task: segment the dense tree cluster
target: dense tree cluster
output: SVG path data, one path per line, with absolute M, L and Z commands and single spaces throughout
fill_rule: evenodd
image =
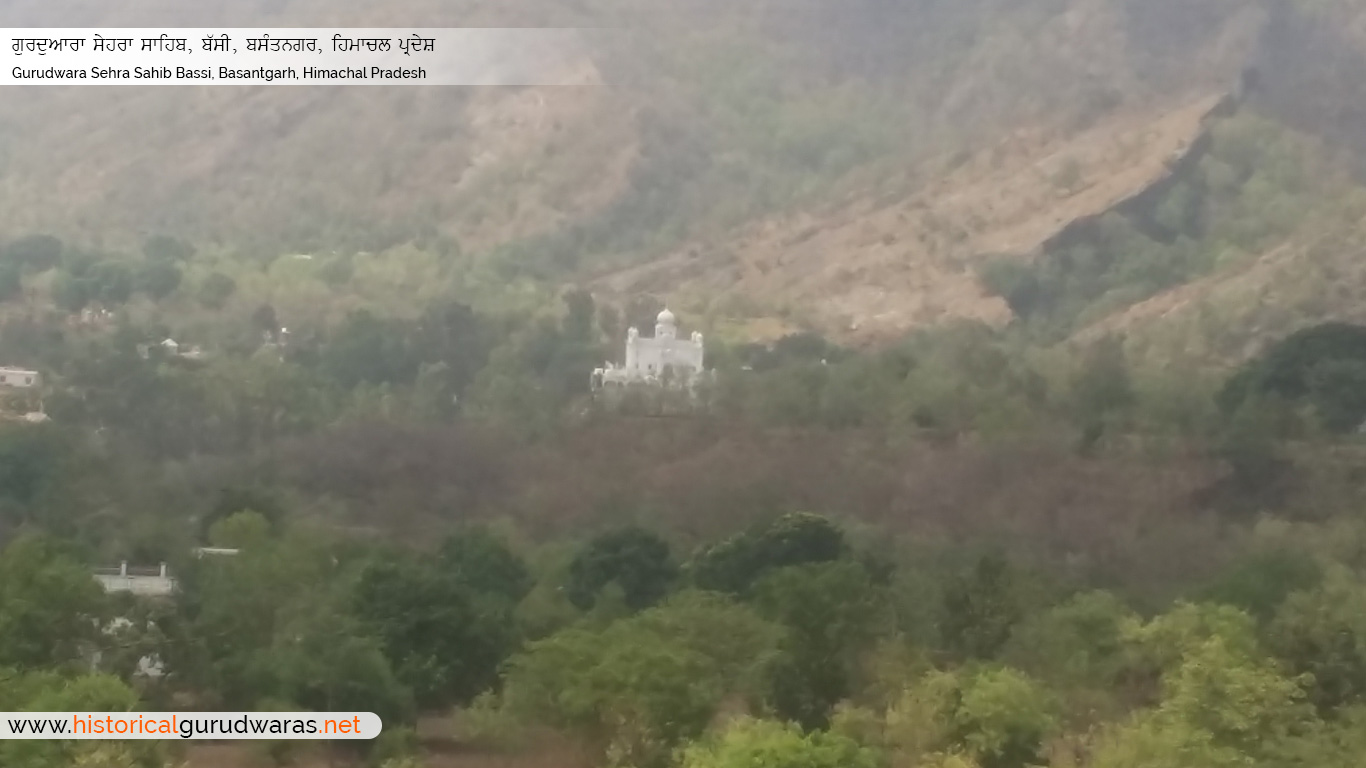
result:
M 0 700 L 6 710 L 137 709 L 189 696 L 212 708 L 377 711 L 393 735 L 363 748 L 375 760 L 393 760 L 415 746 L 402 735 L 418 714 L 467 705 L 486 731 L 554 727 L 594 747 L 605 764 L 680 768 L 923 765 L 992 768 L 1084 765 L 1131 768 L 1174 762 L 1195 766 L 1350 766 L 1357 759 L 1366 698 L 1366 584 L 1358 570 L 1326 559 L 1320 570 L 1301 569 L 1288 554 L 1259 556 L 1234 565 L 1214 583 L 1144 619 L 1120 593 L 1067 586 L 1030 596 L 1024 567 L 991 553 L 938 572 L 943 585 L 933 611 L 902 614 L 904 580 L 873 567 L 833 521 L 813 515 L 787 515 L 724 542 L 701 547 L 676 571 L 668 541 L 636 527 L 612 530 L 578 544 L 571 569 L 548 568 L 486 529 L 464 529 L 427 553 L 406 551 L 242 509 L 210 526 L 207 541 L 240 549 L 238 556 L 185 561 L 181 590 L 170 604 L 136 604 L 104 595 L 91 578 L 81 549 L 33 532 L 13 540 L 0 554 Z M 10 742 L 0 750 L 7 763 L 54 767 L 97 758 L 119 766 L 163 767 L 170 756 L 155 743 Z M 626 596 L 636 575 L 651 584 L 648 601 L 564 612 L 532 637 L 535 588 L 621 582 Z M 702 584 L 718 554 L 748 575 L 744 590 L 711 591 Z M 166 674 L 148 679 L 130 655 L 158 658 Z M 929 621 L 929 641 L 913 641 L 906 622 Z

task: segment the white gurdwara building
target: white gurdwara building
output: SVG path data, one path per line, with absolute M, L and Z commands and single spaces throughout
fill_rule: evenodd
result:
M 705 376 L 703 335 L 695 331 L 686 339 L 678 339 L 675 315 L 666 308 L 658 314 L 653 338 L 641 337 L 637 328 L 629 328 L 626 341 L 625 364 L 619 367 L 609 363 L 593 372 L 591 385 L 594 391 L 607 387 L 621 387 L 638 384 L 689 388 Z

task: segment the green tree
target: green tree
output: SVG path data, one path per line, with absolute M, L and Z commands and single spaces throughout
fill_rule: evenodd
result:
M 133 274 L 126 265 L 113 261 L 102 261 L 96 263 L 89 268 L 83 277 L 88 286 L 88 297 L 109 306 L 117 306 L 126 303 L 130 298 L 134 284 Z
M 192 245 L 176 238 L 165 235 L 154 235 L 146 240 L 143 246 L 143 254 L 150 261 L 165 264 L 187 261 L 195 255 L 196 250 Z
M 260 660 L 275 682 L 272 695 L 312 711 L 368 711 L 376 713 L 388 727 L 411 722 L 415 712 L 412 692 L 400 682 L 376 639 L 346 613 L 346 605 L 324 601 L 301 607 L 284 618 L 271 646 Z
M 329 376 L 348 389 L 364 384 L 398 383 L 412 380 L 417 370 L 417 360 L 410 356 L 405 344 L 403 331 L 395 323 L 382 319 L 367 311 L 362 310 L 350 313 L 338 328 L 333 330 L 320 352 L 321 369 Z
M 1057 702 L 1047 690 L 1029 677 L 1009 668 L 969 667 L 952 672 L 933 671 L 909 688 L 888 711 L 886 718 L 887 741 L 902 754 L 913 759 L 929 754 L 959 754 L 983 768 L 1022 768 L 1040 763 L 1044 741 L 1058 729 Z
M 217 272 L 213 272 L 204 279 L 199 288 L 198 298 L 201 304 L 210 309 L 221 309 L 236 290 L 237 286 L 235 281 L 227 275 Z
M 277 317 L 276 311 L 274 306 L 268 303 L 263 303 L 254 310 L 251 316 L 251 320 L 252 324 L 257 330 L 270 333 L 274 333 L 278 331 L 280 327 Z
M 1203 602 L 1225 603 L 1245 611 L 1261 621 L 1270 621 L 1289 594 L 1311 589 L 1320 583 L 1323 577 L 1323 570 L 1311 556 L 1298 552 L 1279 549 L 1253 553 L 1240 559 L 1196 595 Z
M 491 352 L 488 364 L 477 373 L 470 388 L 465 411 L 478 419 L 494 423 L 526 435 L 545 435 L 553 429 L 560 412 L 560 403 L 553 393 L 540 381 L 536 373 L 520 359 L 520 351 L 509 343 L 496 348 Z
M 78 312 L 90 302 L 91 296 L 86 282 L 64 270 L 58 272 L 53 281 L 51 291 L 54 303 L 60 308 L 69 312 Z
M 212 507 L 202 522 L 204 534 L 208 534 L 217 522 L 241 512 L 252 512 L 264 518 L 269 529 L 274 530 L 282 521 L 286 513 L 279 500 L 270 492 L 259 487 L 241 486 L 229 486 L 219 489 Z
M 439 567 L 478 592 L 502 597 L 512 604 L 519 603 L 530 591 L 535 583 L 526 564 L 503 540 L 484 527 L 473 527 L 461 531 L 444 540 L 438 552 Z
M 1312 404 L 1329 429 L 1345 432 L 1356 428 L 1366 416 L 1366 403 L 1362 402 L 1358 386 L 1366 382 L 1366 327 L 1340 323 L 1327 323 L 1299 331 L 1275 344 L 1228 379 L 1218 397 L 1218 402 L 1226 415 L 1232 416 L 1250 399 L 1273 397 L 1292 403 Z
M 1334 433 L 1349 433 L 1366 423 L 1366 360 L 1344 359 L 1329 359 L 1316 364 L 1307 372 L 1308 400 L 1313 406 L 1320 421 L 1325 428 Z
M 425 363 L 446 365 L 446 380 L 455 394 L 463 394 L 478 372 L 488 361 L 490 341 L 489 330 L 479 316 L 466 304 L 450 301 L 437 303 L 427 308 L 418 324 L 412 344 L 417 356 Z
M 64 248 L 62 241 L 50 235 L 36 234 L 18 238 L 6 244 L 0 252 L 0 259 L 12 263 L 39 271 L 49 269 L 57 265 L 63 256 Z
M 1145 705 L 1159 702 L 1168 683 L 1194 651 L 1215 640 L 1229 653 L 1239 659 L 1265 659 L 1266 653 L 1259 636 L 1256 620 L 1240 609 L 1225 604 L 1179 602 L 1173 608 L 1145 623 L 1135 619 L 1126 622 L 1123 628 L 1124 664 L 1121 674 L 1122 691 L 1128 699 Z
M 1366 586 L 1358 578 L 1341 568 L 1332 570 L 1322 585 L 1290 595 L 1278 610 L 1269 631 L 1271 648 L 1297 673 L 1312 675 L 1313 683 L 1309 686 L 1310 700 L 1322 710 L 1329 711 L 1345 706 L 1366 703 Z
M 983 768 L 1021 768 L 1041 762 L 1041 752 L 1044 741 L 1056 728 L 1056 704 L 1049 693 L 1028 677 L 1009 669 L 985 670 L 971 677 L 968 684 L 961 690 L 961 699 L 952 716 L 953 724 L 952 738 L 977 760 Z
M 188 683 L 213 694 L 224 708 L 247 710 L 266 697 L 286 698 L 283 668 L 274 649 L 286 642 L 286 628 L 293 617 L 305 614 L 317 603 L 337 606 L 335 592 L 343 582 L 343 571 L 333 542 L 311 530 L 286 529 L 261 542 L 256 538 L 235 557 L 209 557 L 185 563 L 181 574 L 177 608 L 180 619 L 168 647 L 167 667 L 177 670 Z M 252 519 L 252 514 L 235 518 L 233 528 Z
M 1155 709 L 1139 713 L 1130 722 L 1110 728 L 1095 749 L 1092 764 L 1099 768 L 1144 768 L 1155 765 L 1245 766 L 1284 765 L 1285 751 L 1294 745 L 1294 740 L 1313 730 L 1315 722 L 1298 681 L 1287 678 L 1265 657 L 1251 655 L 1216 634 L 1186 646 L 1179 664 L 1164 677 L 1162 700 Z
M 516 604 L 505 595 L 478 591 L 462 578 L 459 570 L 446 570 L 438 560 L 393 556 L 374 561 L 362 571 L 354 594 L 355 611 L 364 625 L 380 638 L 384 652 L 402 682 L 411 687 L 422 705 L 466 703 L 495 682 L 498 667 L 514 649 L 518 638 L 514 610 Z
M 427 425 L 445 423 L 457 413 L 459 398 L 457 388 L 453 379 L 451 367 L 444 363 L 429 364 L 421 363 L 412 387 L 410 402 L 410 417 L 417 423 Z
M 1049 297 L 1045 294 L 1045 289 L 1034 266 L 1015 257 L 991 260 L 985 265 L 981 277 L 983 284 L 988 290 L 1004 299 L 1018 318 L 1029 319 Z
M 881 755 L 844 736 L 820 731 L 805 733 L 795 726 L 767 720 L 741 719 L 728 725 L 721 733 L 689 746 L 680 752 L 679 763 L 682 768 L 881 768 Z
M 130 712 L 139 709 L 139 701 L 134 691 L 116 678 L 101 674 L 67 676 L 49 671 L 23 674 L 0 668 L 0 709 L 9 711 L 50 712 Z M 161 742 L 146 740 L 119 742 L 115 741 L 3 740 L 0 744 L 0 765 L 33 768 L 162 768 L 167 764 L 166 752 Z
M 1111 593 L 1102 591 L 1080 594 L 1044 612 L 1026 617 L 1015 627 L 1002 656 L 1007 663 L 1050 683 L 1067 688 L 1086 686 L 1096 690 L 1109 690 L 1115 685 L 1125 662 L 1124 629 L 1137 618 L 1131 609 Z
M 1289 742 L 1284 750 L 1284 764 L 1302 766 L 1306 768 L 1356 768 L 1360 763 L 1361 755 L 1366 753 L 1366 707 L 1359 706 L 1342 710 L 1322 728 L 1312 730 L 1304 736 Z
M 571 562 L 566 590 L 569 600 L 582 610 L 591 609 L 603 587 L 614 583 L 622 589 L 626 606 L 630 611 L 639 611 L 660 601 L 668 592 L 677 577 L 678 569 L 671 555 L 668 544 L 654 534 L 639 528 L 628 528 L 596 536 Z
M 177 238 L 167 235 L 152 235 L 142 245 L 142 256 L 148 257 L 148 261 L 155 261 L 161 264 L 172 264 L 177 261 L 190 261 L 194 256 L 194 246 Z
M 152 262 L 142 265 L 138 270 L 136 280 L 137 288 L 151 298 L 155 300 L 160 300 L 171 294 L 180 284 L 182 277 L 180 270 L 172 264 L 163 262 Z
M 861 658 L 872 644 L 885 623 L 886 594 L 875 584 L 862 564 L 849 560 L 776 569 L 754 587 L 753 602 L 760 614 L 789 629 L 782 645 L 783 653 L 770 671 L 770 702 L 780 716 L 809 728 L 824 727 L 835 704 L 851 694 Z
M 609 751 L 625 765 L 656 766 L 666 764 L 674 746 L 701 733 L 726 698 L 756 696 L 761 674 L 775 651 L 780 631 L 745 608 L 713 594 L 682 593 L 664 604 L 600 629 L 571 628 L 534 643 L 508 662 L 503 697 L 510 712 L 552 726 L 569 728 L 608 746 Z
M 751 585 L 769 571 L 789 566 L 832 561 L 845 556 L 849 550 L 844 534 L 836 524 L 826 518 L 814 514 L 798 513 L 784 515 L 769 523 L 754 526 L 743 533 L 701 550 L 694 556 L 688 566 L 693 581 L 699 588 L 735 594 L 745 593 Z
M 0 262 L 0 300 L 6 300 L 14 298 L 21 294 L 23 288 L 21 268 L 17 265 L 7 262 Z
M 587 341 L 595 341 L 594 323 L 596 312 L 596 306 L 591 293 L 582 289 L 577 289 L 567 293 L 564 298 L 564 302 L 566 309 L 566 316 L 563 323 L 564 332 L 571 338 Z
M 1245 657 L 1254 657 L 1262 653 L 1255 620 L 1242 610 L 1229 605 L 1181 602 L 1167 612 L 1145 623 L 1135 620 L 1126 622 L 1123 631 L 1129 673 L 1141 676 L 1160 677 L 1179 667 L 1190 650 L 1216 637 L 1229 650 Z
M 79 455 L 67 434 L 54 425 L 12 425 L 0 425 L 0 520 L 12 524 L 32 523 L 55 527 L 62 521 L 45 518 L 45 513 L 61 490 L 69 485 L 63 478 L 64 471 L 76 471 Z
M 211 546 L 237 549 L 254 547 L 266 544 L 270 538 L 272 527 L 269 519 L 260 513 L 249 510 L 244 510 L 219 519 L 210 526 L 208 533 L 208 540 Z
M 1218 455 L 1229 464 L 1236 487 L 1260 497 L 1273 490 L 1278 480 L 1286 475 L 1289 465 L 1280 442 L 1297 431 L 1296 418 L 1288 402 L 1274 395 L 1264 396 L 1259 395 L 1243 401 L 1226 425 L 1217 448 Z
M 1107 419 L 1132 405 L 1135 399 L 1122 339 L 1115 337 L 1108 337 L 1094 344 L 1084 358 L 1081 368 L 1072 382 L 1070 400 L 1075 409 L 1078 422 L 1092 434 L 1098 436 L 1104 429 Z
M 1203 208 L 1202 191 L 1197 184 L 1184 180 L 1171 188 L 1157 205 L 1152 215 L 1152 219 L 1164 232 L 1169 239 L 1182 235 L 1197 235 Z
M 1022 617 L 1022 611 L 1012 587 L 1013 575 L 1008 561 L 998 555 L 988 555 L 980 558 L 972 571 L 951 581 L 944 590 L 941 638 L 948 649 L 965 658 L 974 659 L 994 658 L 1009 639 L 1013 628 Z
M 355 273 L 355 264 L 354 257 L 349 254 L 338 254 L 326 258 L 319 267 L 317 273 L 320 279 L 329 286 L 333 288 L 341 288 L 350 282 Z
M 0 554 L 0 665 L 29 669 L 38 669 L 77 662 L 95 648 L 100 636 L 98 628 L 108 612 L 104 595 L 88 569 L 70 555 L 56 541 L 40 535 L 26 534 L 13 541 Z

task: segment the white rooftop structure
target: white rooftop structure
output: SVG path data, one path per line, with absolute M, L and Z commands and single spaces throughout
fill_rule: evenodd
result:
M 595 391 L 604 387 L 642 384 L 689 387 L 704 375 L 704 343 L 702 334 L 694 332 L 686 339 L 678 338 L 676 316 L 666 308 L 657 315 L 654 338 L 641 336 L 637 328 L 629 327 L 625 348 L 625 364 L 619 367 L 609 363 L 593 372 L 591 385 Z
M 0 386 L 23 388 L 35 387 L 41 385 L 41 376 L 37 371 L 12 367 L 0 367 Z
M 118 569 L 97 569 L 94 576 L 107 593 L 118 592 L 127 592 L 141 596 L 169 596 L 176 590 L 176 580 L 169 576 L 167 566 L 163 563 L 156 569 L 130 569 L 126 561 L 121 563 Z

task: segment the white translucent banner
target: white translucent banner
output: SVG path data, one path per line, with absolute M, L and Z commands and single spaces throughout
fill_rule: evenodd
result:
M 382 720 L 373 713 L 261 712 L 188 713 L 0 712 L 0 739 L 93 740 L 203 739 L 214 740 L 332 740 L 374 739 L 382 732 Z
M 0 30 L 0 56 L 5 59 L 0 85 L 185 85 L 325 85 L 348 84 L 383 85 L 406 84 L 447 85 L 579 85 L 585 52 L 583 37 L 574 29 L 463 28 L 415 29 L 398 28 L 262 29 L 7 28 Z

